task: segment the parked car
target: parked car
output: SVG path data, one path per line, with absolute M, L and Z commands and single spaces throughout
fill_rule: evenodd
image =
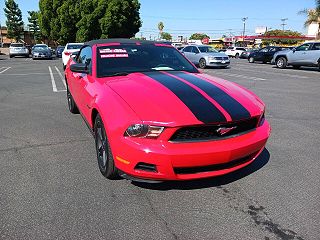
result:
M 49 47 L 45 44 L 36 44 L 32 49 L 32 58 L 33 60 L 38 59 L 52 59 L 52 53 Z
M 23 43 L 11 43 L 9 49 L 9 56 L 10 58 L 14 57 L 19 56 L 29 57 L 29 51 Z
M 225 68 L 229 66 L 230 62 L 230 61 L 229 57 L 225 54 L 217 51 L 217 50 L 210 46 L 204 45 L 192 45 L 190 46 L 186 46 L 186 47 L 182 49 L 182 53 L 193 63 L 197 65 L 199 65 L 199 67 L 203 69 L 209 66 L 214 67 L 221 67 Z
M 298 69 L 302 66 L 314 66 L 318 67 L 320 72 L 320 42 L 309 42 L 301 45 L 295 48 L 284 51 L 277 52 L 273 57 L 271 63 L 276 65 L 279 68 L 285 68 L 289 65 L 294 66 L 292 67 Z
M 62 57 L 62 53 L 64 50 L 65 46 L 57 46 L 56 51 L 55 50 L 56 57 L 61 58 Z
M 250 63 L 254 63 L 256 61 L 260 61 L 264 63 L 271 62 L 272 59 L 275 53 L 284 50 L 288 48 L 273 46 L 267 46 L 269 47 L 261 48 L 260 50 L 252 52 L 248 57 L 248 60 Z
M 225 52 L 225 54 L 229 56 L 230 57 L 232 57 L 239 58 L 242 53 L 242 52 L 246 51 L 246 48 L 242 47 L 228 47 Z
M 252 53 L 259 50 L 260 49 L 247 49 L 246 51 L 242 52 L 239 58 L 244 59 L 248 59 L 248 57 L 250 54 L 251 53 Z
M 67 100 L 70 113 L 80 112 L 94 137 L 99 169 L 105 177 L 113 179 L 120 175 L 129 179 L 166 180 L 183 180 L 204 178 L 226 174 L 235 171 L 252 163 L 263 150 L 270 133 L 270 126 L 264 116 L 265 106 L 256 95 L 232 82 L 200 73 L 176 48 L 155 42 L 126 39 L 92 40 L 83 46 L 76 58 L 71 58 L 66 66 Z
M 65 69 L 67 63 L 70 57 L 71 53 L 75 52 L 80 50 L 80 49 L 83 45 L 83 43 L 67 43 L 62 53 L 62 57 L 63 67 Z

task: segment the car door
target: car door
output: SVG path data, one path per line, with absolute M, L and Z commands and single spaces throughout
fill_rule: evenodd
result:
M 93 97 L 88 91 L 90 89 L 90 85 L 93 81 L 92 70 L 92 50 L 90 46 L 86 46 L 81 49 L 81 50 L 77 58 L 77 63 L 84 63 L 86 64 L 89 71 L 89 73 L 88 74 L 84 73 L 73 73 L 74 77 L 73 78 L 73 91 L 74 95 L 73 96 L 81 113 L 87 118 L 89 114 L 90 107 L 89 107 Z
M 264 58 L 264 61 L 267 62 L 271 62 L 272 59 L 275 53 L 281 49 L 277 47 L 270 47 Z
M 258 61 L 263 61 L 265 57 L 266 53 L 268 53 L 268 48 L 264 48 L 260 49 L 257 53 L 256 51 L 255 57 L 255 60 Z
M 201 58 L 199 49 L 195 46 L 192 47 L 192 52 L 191 57 L 192 61 L 194 64 L 198 64 L 200 59 Z
M 295 65 L 303 65 L 306 60 L 306 57 L 308 49 L 310 48 L 312 44 L 310 43 L 306 43 L 302 45 L 291 51 L 288 56 L 289 58 L 289 63 Z
M 313 65 L 317 64 L 320 59 L 320 42 L 315 42 L 317 43 L 313 43 L 312 47 L 308 49 L 305 56 L 304 63 L 306 65 Z

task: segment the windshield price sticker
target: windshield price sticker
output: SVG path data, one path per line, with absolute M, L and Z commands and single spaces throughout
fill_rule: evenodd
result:
M 128 54 L 104 54 L 100 56 L 102 57 L 100 58 L 128 58 Z
M 111 53 L 117 54 L 118 53 L 126 53 L 128 52 L 124 49 L 112 49 L 106 48 L 108 49 L 101 49 L 99 50 L 100 54 Z

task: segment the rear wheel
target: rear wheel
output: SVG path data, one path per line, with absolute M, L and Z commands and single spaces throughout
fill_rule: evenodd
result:
M 68 108 L 71 113 L 75 114 L 79 113 L 78 107 L 77 107 L 75 102 L 69 90 L 68 85 L 67 88 L 67 94 Z
M 96 117 L 94 126 L 94 130 L 96 149 L 98 163 L 99 169 L 103 176 L 109 179 L 115 179 L 119 177 L 117 168 L 115 166 L 113 157 L 106 133 L 104 125 L 101 118 L 99 114 Z
M 205 69 L 206 67 L 206 60 L 202 58 L 199 60 L 199 66 L 201 69 Z
M 286 58 L 282 57 L 279 57 L 276 61 L 276 66 L 279 68 L 283 68 L 281 69 L 286 68 L 287 64 L 287 62 Z
M 249 63 L 254 63 L 254 61 L 255 61 L 253 57 L 250 57 L 249 59 Z

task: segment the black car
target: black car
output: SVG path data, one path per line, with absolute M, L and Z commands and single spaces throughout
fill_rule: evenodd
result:
M 281 51 L 286 49 L 288 49 L 284 47 L 272 46 L 267 46 L 269 47 L 261 48 L 260 50 L 250 53 L 248 57 L 248 61 L 251 63 L 253 63 L 256 61 L 261 61 L 264 63 L 271 62 L 271 61 L 273 57 L 276 52 Z
M 244 59 L 248 59 L 249 55 L 254 52 L 260 50 L 258 49 L 247 49 L 247 50 L 241 53 L 239 58 Z
M 38 59 L 52 59 L 52 54 L 50 49 L 47 45 L 43 44 L 36 44 L 32 49 L 32 58 L 33 60 Z
M 62 57 L 62 53 L 64 50 L 65 46 L 58 46 L 56 49 L 55 55 L 57 56 L 55 57 L 61 58 Z

